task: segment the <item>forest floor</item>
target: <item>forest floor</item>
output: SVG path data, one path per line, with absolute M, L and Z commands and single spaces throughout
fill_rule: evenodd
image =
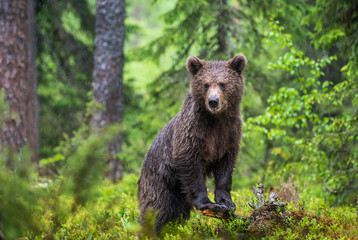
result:
M 233 201 L 237 204 L 236 214 L 242 217 L 252 217 L 246 221 L 239 218 L 229 221 L 225 221 L 203 215 L 200 211 L 192 211 L 190 220 L 181 224 L 171 224 L 164 229 L 160 237 L 162 239 L 294 239 L 358 239 L 358 228 L 357 213 L 354 206 L 330 207 L 321 199 L 296 195 L 295 189 L 289 189 L 286 185 L 286 199 L 291 192 L 293 196 L 284 209 L 279 211 L 253 210 L 247 203 L 254 201 L 254 194 L 249 190 L 232 192 Z M 155 239 L 154 226 L 150 224 L 143 228 L 139 226 L 138 221 L 139 212 L 136 194 L 136 183 L 138 176 L 134 175 L 127 175 L 118 185 L 105 182 L 98 187 L 92 201 L 88 201 L 85 206 L 78 207 L 72 214 L 64 215 L 56 226 L 53 221 L 53 213 L 49 212 L 42 217 L 41 231 L 36 233 L 30 233 L 22 239 Z M 68 203 L 73 200 L 67 199 Z

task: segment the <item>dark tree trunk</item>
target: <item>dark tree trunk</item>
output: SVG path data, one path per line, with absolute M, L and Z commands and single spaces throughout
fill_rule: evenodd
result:
M 218 14 L 218 18 L 217 16 L 218 22 L 217 38 L 218 44 L 218 53 L 223 54 L 225 57 L 230 58 L 234 53 L 230 50 L 228 33 L 229 33 L 228 25 L 230 24 L 231 20 L 229 17 L 228 6 L 227 0 L 222 0 L 218 3 L 218 9 L 219 7 Z
M 38 128 L 38 109 L 36 68 L 35 64 L 36 56 L 36 50 L 34 30 L 35 23 L 33 0 L 0 0 L 0 90 L 6 96 L 0 95 L 1 97 L 5 97 L 5 101 L 8 108 L 4 111 L 0 112 L 0 145 L 18 151 L 26 144 L 29 146 L 32 152 L 32 161 L 37 164 L 38 160 L 39 135 Z M 4 101 L 4 99 L 0 99 L 0 103 Z
M 124 34 L 125 4 L 124 0 L 98 0 L 96 8 L 95 45 L 94 68 L 93 93 L 93 98 L 103 106 L 103 110 L 96 112 L 93 116 L 93 122 L 96 128 L 101 128 L 113 123 L 119 123 L 122 121 L 123 109 L 123 93 L 122 81 L 123 77 L 124 55 L 123 51 L 124 45 Z M 109 161 L 110 169 L 110 174 L 113 181 L 119 178 L 119 159 L 115 156 L 121 149 L 121 138 L 119 134 L 114 141 L 108 147 L 111 157 Z

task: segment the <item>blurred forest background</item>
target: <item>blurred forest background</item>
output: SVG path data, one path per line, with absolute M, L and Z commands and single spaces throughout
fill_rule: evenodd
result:
M 243 143 L 233 179 L 233 190 L 247 189 L 261 181 L 269 188 L 285 182 L 295 183 L 302 193 L 322 199 L 331 206 L 350 206 L 357 201 L 358 179 L 358 2 L 349 0 L 288 1 L 240 0 L 152 0 L 109 1 L 93 0 L 34 0 L 30 1 L 2 0 L 0 7 L 0 239 L 18 237 L 29 229 L 50 236 L 57 232 L 67 212 L 75 212 L 78 206 L 107 194 L 112 204 L 111 191 L 101 194 L 97 187 L 102 184 L 113 191 L 123 181 L 129 181 L 135 188 L 144 156 L 157 133 L 180 109 L 189 88 L 189 75 L 185 68 L 186 57 L 193 55 L 206 60 L 226 60 L 242 52 L 248 59 L 245 94 L 241 108 L 245 121 Z M 34 219 L 45 215 L 50 224 L 44 231 Z M 118 192 L 135 191 L 124 186 Z

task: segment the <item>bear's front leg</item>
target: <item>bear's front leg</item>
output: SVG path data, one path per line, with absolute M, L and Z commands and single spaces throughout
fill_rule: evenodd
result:
M 214 203 L 209 200 L 204 178 L 203 173 L 202 167 L 199 162 L 193 163 L 195 162 L 189 162 L 190 166 L 187 166 L 188 162 L 184 160 L 182 161 L 178 160 L 181 158 L 177 158 L 177 162 L 178 166 L 177 168 L 178 172 L 178 176 L 182 186 L 182 190 L 184 191 L 187 196 L 187 199 L 191 202 L 193 206 L 199 210 L 209 209 L 215 212 L 220 212 L 224 213 L 229 209 L 225 205 Z
M 235 162 L 235 159 L 231 159 L 226 155 L 220 160 L 218 164 L 213 170 L 216 189 L 215 190 L 215 202 L 219 204 L 225 205 L 230 211 L 234 211 L 236 210 L 236 206 L 233 202 L 231 198 L 232 175 Z
M 209 209 L 215 212 L 225 213 L 228 209 L 226 205 L 218 204 L 219 203 L 214 203 L 209 200 L 208 195 L 205 184 L 203 178 L 202 181 L 197 179 L 194 184 L 192 188 L 190 193 L 192 202 L 195 207 L 199 210 L 202 210 Z

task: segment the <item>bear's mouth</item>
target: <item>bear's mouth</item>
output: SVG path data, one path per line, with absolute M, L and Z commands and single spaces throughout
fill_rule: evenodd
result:
M 208 110 L 213 114 L 217 114 L 221 112 L 222 108 L 221 110 L 221 106 L 213 107 L 208 106 Z

